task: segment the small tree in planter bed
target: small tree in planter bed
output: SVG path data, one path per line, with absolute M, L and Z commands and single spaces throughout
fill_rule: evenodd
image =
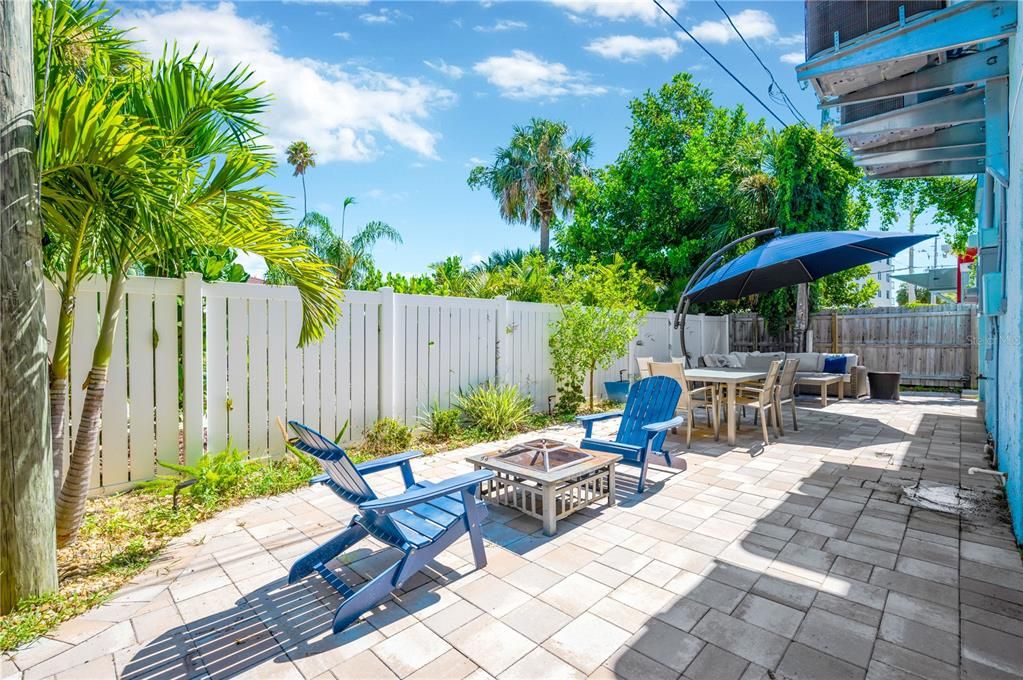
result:
M 558 391 L 557 411 L 563 414 L 574 413 L 583 402 L 582 387 L 588 373 L 590 379 L 589 408 L 594 408 L 594 374 L 598 368 L 608 368 L 619 358 L 627 354 L 630 341 L 636 337 L 643 312 L 643 300 L 649 299 L 653 284 L 644 272 L 616 257 L 612 263 L 607 265 L 594 262 L 577 267 L 566 274 L 555 300 L 561 308 L 562 317 L 551 323 L 550 345 Z

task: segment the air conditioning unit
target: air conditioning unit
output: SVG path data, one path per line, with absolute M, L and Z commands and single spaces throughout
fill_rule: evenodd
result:
M 944 8 L 950 3 L 946 0 L 805 0 L 805 37 L 806 59 L 810 58 L 823 51 L 834 49 L 837 32 L 839 45 L 862 35 L 899 22 L 899 6 L 905 7 L 906 18 L 920 13 Z

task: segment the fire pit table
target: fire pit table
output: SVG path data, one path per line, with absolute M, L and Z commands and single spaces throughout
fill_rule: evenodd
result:
M 497 476 L 481 484 L 479 493 L 489 501 L 518 510 L 529 516 L 542 520 L 545 535 L 550 536 L 556 532 L 557 521 L 606 497 L 608 506 L 615 505 L 615 465 L 622 457 L 617 454 L 586 451 L 556 440 L 538 439 L 513 446 L 508 449 L 467 457 L 476 470 L 483 469 L 494 471 Z

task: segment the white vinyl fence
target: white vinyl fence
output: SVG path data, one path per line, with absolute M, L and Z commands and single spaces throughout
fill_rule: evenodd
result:
M 188 462 L 231 445 L 257 456 L 283 454 L 284 442 L 276 422 L 298 419 L 332 436 L 348 423 L 344 441 L 358 440 L 377 419 L 390 416 L 413 427 L 432 405 L 451 406 L 458 394 L 486 381 L 514 384 L 533 399 L 536 410 L 546 410 L 555 391 L 549 350 L 550 324 L 560 314 L 557 306 L 520 302 L 396 294 L 387 288 L 376 292 L 346 291 L 339 320 L 322 341 L 298 348 L 302 307 L 297 288 L 265 285 L 203 282 L 197 274 L 183 280 L 135 276 L 128 281 L 105 393 L 99 464 L 95 467 L 91 486 L 95 492 L 114 492 L 158 474 L 157 460 L 176 461 L 181 451 Z M 92 278 L 81 285 L 76 305 L 71 359 L 68 448 L 85 398 L 82 386 L 88 373 L 106 295 L 106 282 Z M 645 318 L 628 354 L 597 376 L 597 394 L 603 394 L 603 381 L 618 380 L 621 369 L 634 376 L 637 355 L 663 360 L 680 353 L 670 312 L 651 312 Z M 689 316 L 686 327 L 687 347 L 692 355 L 728 351 L 728 317 Z M 47 310 L 51 349 L 59 306 L 57 290 L 47 286 Z

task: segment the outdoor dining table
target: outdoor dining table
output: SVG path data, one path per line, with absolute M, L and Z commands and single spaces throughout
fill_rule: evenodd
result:
M 727 418 L 727 441 L 729 445 L 734 445 L 736 436 L 736 406 L 737 384 L 753 382 L 765 379 L 767 375 L 767 370 L 755 370 L 739 368 L 707 368 L 686 369 L 685 374 L 687 381 L 709 383 L 726 386 Z

